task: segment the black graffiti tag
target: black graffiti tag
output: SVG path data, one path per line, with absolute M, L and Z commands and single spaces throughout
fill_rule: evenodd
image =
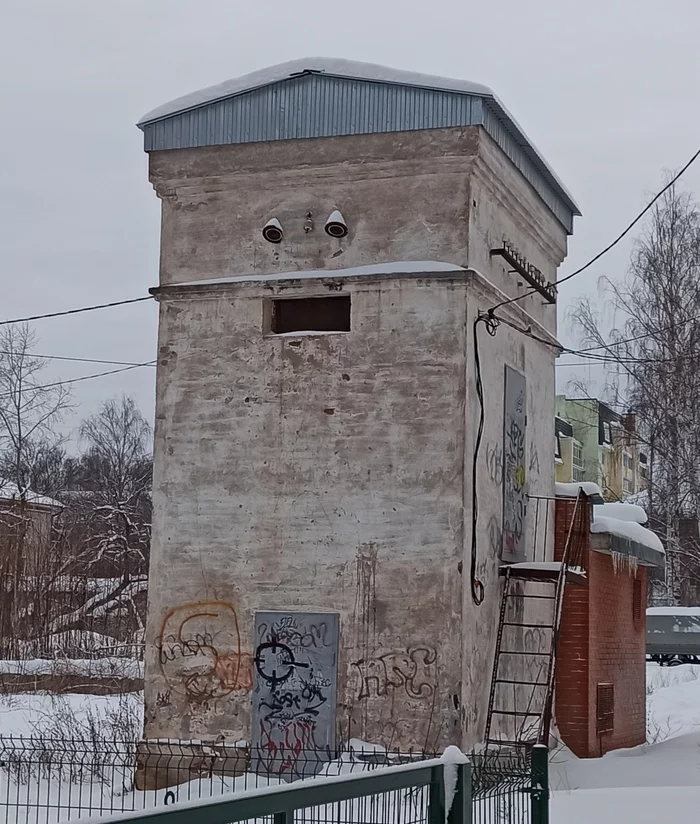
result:
M 297 662 L 291 649 L 278 641 L 274 640 L 258 645 L 254 661 L 259 674 L 270 686 L 271 690 L 276 690 L 278 686 L 288 680 L 297 668 L 308 668 L 308 664 Z

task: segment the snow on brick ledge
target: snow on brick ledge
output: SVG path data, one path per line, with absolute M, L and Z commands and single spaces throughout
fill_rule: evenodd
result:
M 650 530 L 637 523 L 604 516 L 595 515 L 595 518 L 590 527 L 592 533 L 606 533 L 623 538 L 660 553 L 664 555 L 664 548 L 659 538 Z
M 640 506 L 626 502 L 622 503 L 612 502 L 594 506 L 594 518 L 602 517 L 606 517 L 629 522 L 633 522 L 642 525 L 647 523 L 648 517 L 644 509 Z

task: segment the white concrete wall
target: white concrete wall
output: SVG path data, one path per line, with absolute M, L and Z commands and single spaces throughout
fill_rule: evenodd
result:
M 150 178 L 163 202 L 160 283 L 166 284 L 231 275 L 342 268 L 400 260 L 440 260 L 466 266 L 469 229 L 469 182 L 481 131 L 477 127 L 444 130 L 285 141 L 157 152 L 150 154 Z M 345 239 L 333 239 L 324 232 L 325 221 L 334 209 L 341 209 L 350 230 Z M 273 216 L 283 224 L 284 241 L 272 245 L 262 238 L 262 227 Z M 305 234 L 304 225 L 308 211 L 313 213 L 314 230 Z
M 527 377 L 527 480 L 531 494 L 553 495 L 554 350 L 502 325 L 494 339 L 481 330 L 487 424 L 479 460 L 479 576 L 487 586 L 485 603 L 475 608 L 470 596 L 471 463 L 476 420 L 472 325 L 477 312 L 525 291 L 500 259 L 488 255 L 506 237 L 551 278 L 566 252 L 566 233 L 525 180 L 481 128 L 298 141 L 153 153 L 150 176 L 163 202 L 161 282 L 166 288 L 161 309 L 154 481 L 154 523 L 147 651 L 146 736 L 249 738 L 253 612 L 264 609 L 337 610 L 342 618 L 337 719 L 341 735 L 379 740 L 390 746 L 429 746 L 452 742 L 474 743 L 482 735 L 500 593 L 498 577 L 502 491 L 491 470 L 502 454 L 504 363 Z M 344 280 L 340 288 L 353 292 L 353 332 L 312 338 L 267 338 L 262 335 L 262 302 L 279 288 L 249 285 L 177 294 L 176 284 L 243 274 L 338 268 L 399 260 L 431 259 L 476 267 L 492 285 L 477 278 Z M 535 295 L 503 313 L 521 327 L 537 322 L 554 331 L 555 311 Z M 341 208 L 351 230 L 345 240 L 328 239 L 321 227 L 327 211 Z M 276 214 L 285 228 L 285 241 L 277 247 L 261 239 L 262 224 Z M 216 636 L 221 642 L 177 649 L 178 634 L 186 623 L 192 637 Z M 303 220 L 310 209 L 317 225 L 304 235 Z M 366 697 L 361 675 L 375 677 Z M 289 291 L 318 289 L 307 283 Z
M 338 721 L 343 737 L 368 737 L 391 746 L 435 746 L 459 737 L 461 578 L 458 567 L 463 555 L 466 277 L 451 279 L 394 279 L 343 284 L 352 297 L 352 332 L 311 337 L 263 336 L 262 298 L 282 290 L 257 285 L 209 291 L 181 301 L 164 298 L 161 306 L 154 490 L 154 516 L 147 649 L 146 736 L 250 738 L 250 669 L 254 611 L 276 609 L 340 612 L 341 625 Z M 193 626 L 216 637 L 207 650 L 179 649 L 173 639 L 194 638 Z M 327 288 L 300 282 L 282 294 L 322 294 Z M 236 670 L 239 683 L 227 691 L 220 672 Z M 158 657 L 164 638 L 171 661 Z M 212 698 L 201 695 L 207 677 Z

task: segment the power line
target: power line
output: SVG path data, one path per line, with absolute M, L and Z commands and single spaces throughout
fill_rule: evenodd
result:
M 591 354 L 597 350 L 606 349 L 613 346 L 631 342 L 666 330 L 658 329 L 645 334 L 614 343 L 580 349 L 572 349 L 546 339 L 533 333 L 530 327 L 523 328 L 499 316 L 491 316 L 487 315 L 497 326 L 501 323 L 530 338 L 553 348 L 559 349 L 561 353 L 579 356 L 587 359 L 594 363 L 626 364 L 631 363 L 674 363 L 681 360 L 693 360 L 700 359 L 700 353 L 682 354 L 672 358 L 639 358 L 600 354 L 601 355 Z M 700 316 L 682 321 L 683 325 L 693 320 L 700 320 Z M 671 329 L 680 324 L 676 324 L 666 328 Z
M 602 250 L 581 267 L 553 284 L 557 287 L 585 271 L 616 246 L 648 212 L 652 207 L 682 176 L 700 155 L 699 148 L 675 176 L 671 180 L 668 184 L 661 189 L 647 205 L 617 237 Z M 502 307 L 519 301 L 539 291 L 533 288 L 520 296 L 498 303 L 489 310 L 489 314 Z
M 4 320 L 0 321 L 0 326 L 22 323 L 49 318 L 71 315 L 107 308 L 131 304 L 148 300 L 153 300 L 152 295 L 137 298 L 111 302 L 73 309 L 8 320 Z
M 599 355 L 587 354 L 585 350 L 575 350 L 566 348 L 562 348 L 562 353 L 570 355 L 578 355 L 584 358 L 584 362 L 577 364 L 555 364 L 558 366 L 564 366 L 587 365 L 591 363 L 595 363 L 616 365 L 633 364 L 659 364 L 670 363 L 674 364 L 679 362 L 688 360 L 695 361 L 700 360 L 700 353 L 681 354 L 670 358 L 638 358 L 630 356 Z
M 140 366 L 145 364 L 129 361 L 123 361 L 99 359 L 79 357 L 40 354 L 28 352 L 26 357 L 33 358 L 74 362 L 93 363 L 106 365 L 127 366 Z M 0 355 L 14 355 L 14 352 L 4 350 L 0 350 Z
M 700 321 L 700 315 L 696 315 L 665 327 L 660 327 L 645 333 L 622 340 L 594 346 L 578 350 L 581 353 L 597 351 L 638 341 L 662 333 L 671 331 L 679 327 L 684 326 L 691 322 Z
M 98 378 L 128 371 L 141 367 L 154 365 L 156 361 L 150 361 L 103 372 L 87 375 L 72 379 L 64 380 L 42 385 L 33 385 L 27 386 L 23 391 L 36 391 L 50 389 L 56 387 Z M 11 392 L 0 396 L 0 400 L 12 397 L 16 394 Z

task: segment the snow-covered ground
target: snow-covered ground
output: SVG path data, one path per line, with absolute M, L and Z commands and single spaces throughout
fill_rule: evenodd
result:
M 140 693 L 129 694 L 125 696 L 105 696 L 82 694 L 51 695 L 44 693 L 0 695 L 0 738 L 7 739 L 14 737 L 28 737 L 34 735 L 47 735 L 56 724 L 56 720 L 61 716 L 75 719 L 77 730 L 91 719 L 104 719 L 118 712 L 120 705 L 134 715 L 136 725 L 142 715 L 143 701 Z
M 580 760 L 563 750 L 553 753 L 550 774 L 552 793 L 551 824 L 660 824 L 683 824 L 700 820 L 700 665 L 669 668 L 647 665 L 648 743 L 635 749 L 610 753 L 601 759 Z M 16 785 L 0 770 L 0 820 L 12 824 L 26 822 L 48 824 L 69 817 L 73 819 L 99 811 L 141 809 L 179 800 L 217 795 L 251 787 L 246 777 L 180 785 L 167 800 L 165 790 L 148 794 L 134 793 L 130 785 L 131 770 L 121 770 L 116 763 L 110 780 L 98 787 L 87 785 L 84 793 L 77 785 L 59 787 L 54 776 L 44 775 L 34 793 L 26 784 Z M 34 736 L 62 714 L 73 715 L 79 724 L 94 724 L 96 718 L 122 718 L 125 700 L 131 716 L 141 713 L 141 695 L 128 696 L 120 705 L 114 697 L 75 695 L 55 697 L 44 695 L 0 696 L 0 736 Z M 340 762 L 328 766 L 327 774 L 345 773 L 351 767 Z M 260 776 L 252 786 L 268 784 Z
M 689 665 L 666 669 L 649 663 L 647 670 L 647 714 L 648 744 L 633 749 L 613 752 L 600 759 L 579 760 L 564 752 L 554 753 L 550 773 L 551 788 L 554 792 L 551 811 L 551 824 L 622 824 L 629 821 L 635 824 L 683 824 L 700 820 L 700 666 Z

